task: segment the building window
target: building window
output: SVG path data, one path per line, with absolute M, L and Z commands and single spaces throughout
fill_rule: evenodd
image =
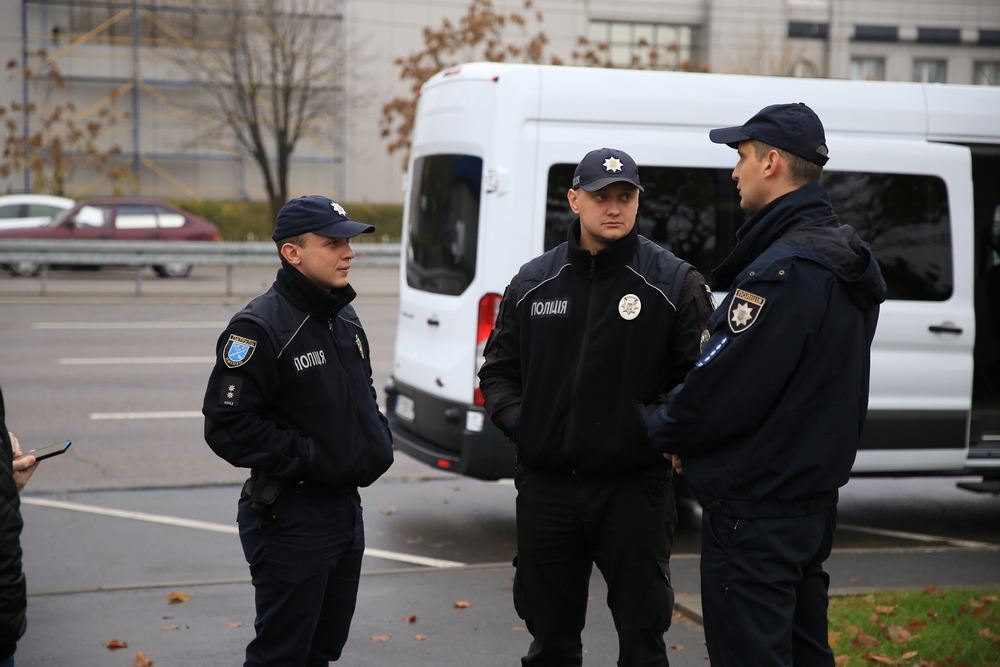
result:
M 606 45 L 608 60 L 616 67 L 627 68 L 643 64 L 652 69 L 680 69 L 683 63 L 694 64 L 697 59 L 698 30 L 695 26 L 595 20 L 590 22 L 588 32 L 589 47 L 600 49 Z M 650 53 L 658 54 L 651 62 Z
M 884 81 L 885 60 L 883 58 L 867 57 L 851 58 L 850 78 L 854 80 Z
M 985 85 L 996 86 L 1000 85 L 1000 62 L 975 62 L 973 82 L 977 85 Z
M 924 83 L 944 83 L 946 79 L 946 61 L 940 60 L 924 60 L 918 59 L 914 60 L 913 71 L 913 81 Z

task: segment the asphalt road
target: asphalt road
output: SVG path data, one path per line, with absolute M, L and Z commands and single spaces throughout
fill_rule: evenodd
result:
M 252 632 L 253 597 L 235 530 L 235 501 L 245 473 L 216 458 L 203 442 L 200 406 L 217 336 L 230 316 L 271 283 L 270 269 L 236 269 L 233 297 L 227 297 L 223 269 L 198 268 L 188 280 L 166 281 L 144 276 L 143 297 L 135 297 L 132 271 L 52 272 L 46 297 L 38 296 L 38 281 L 0 276 L 0 377 L 7 405 L 8 423 L 26 448 L 72 439 L 70 453 L 43 463 L 23 496 L 25 568 L 29 587 L 29 630 L 18 653 L 18 665 L 128 665 L 141 649 L 159 665 L 236 665 Z M 388 474 L 364 493 L 368 546 L 357 616 L 343 662 L 354 665 L 513 665 L 529 641 L 509 602 L 510 562 L 515 550 L 513 488 L 509 483 L 481 482 L 438 472 L 400 455 Z M 856 479 L 842 491 L 841 528 L 829 567 L 835 591 L 1000 583 L 1000 498 L 957 490 L 953 479 Z M 677 531 L 673 571 L 679 605 L 686 613 L 668 633 L 672 665 L 705 665 L 703 634 L 698 624 L 698 532 L 688 516 Z M 397 308 L 397 270 L 356 266 L 351 278 L 360 295 L 355 304 L 372 342 L 376 387 L 380 392 L 391 370 Z M 588 665 L 614 664 L 616 643 L 600 577 L 596 576 L 585 644 Z M 186 603 L 171 605 L 165 595 L 175 590 L 193 594 Z M 114 653 L 103 646 L 114 638 L 131 646 Z M 459 600 L 471 602 L 464 610 L 453 606 Z

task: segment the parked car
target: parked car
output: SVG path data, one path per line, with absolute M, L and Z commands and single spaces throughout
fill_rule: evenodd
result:
M 152 199 L 119 199 L 109 198 L 83 201 L 41 227 L 6 230 L 0 230 L 0 238 L 133 240 L 178 241 L 215 241 L 219 239 L 219 229 L 212 223 L 192 213 L 163 201 Z M 159 277 L 177 278 L 189 276 L 191 264 L 174 263 L 152 266 Z M 32 276 L 40 270 L 40 262 L 22 261 L 7 267 L 14 276 Z
M 72 199 L 58 196 L 31 194 L 0 195 L 0 230 L 39 227 L 50 221 L 55 217 L 74 206 L 76 202 Z

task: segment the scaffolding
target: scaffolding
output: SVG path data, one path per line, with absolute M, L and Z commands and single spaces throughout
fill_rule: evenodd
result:
M 219 109 L 212 111 L 211 83 L 183 68 L 177 55 L 186 50 L 219 48 L 226 21 L 232 21 L 237 4 L 227 0 L 21 0 L 22 65 L 28 69 L 28 54 L 43 49 L 48 63 L 56 65 L 65 85 L 55 90 L 45 67 L 34 67 L 32 76 L 23 78 L 22 103 L 47 107 L 72 99 L 76 108 L 74 121 L 83 122 L 108 108 L 126 118 L 104 128 L 103 143 L 118 146 L 131 174 L 129 192 L 167 198 L 260 200 L 268 198 L 263 176 L 250 151 L 220 119 Z M 321 79 L 312 80 L 303 88 L 332 100 L 328 111 L 311 123 L 288 160 L 289 196 L 307 192 L 342 197 L 345 188 L 344 151 L 346 145 L 344 0 L 314 0 L 307 14 L 295 0 L 271 0 L 279 14 L 261 14 L 257 23 L 265 30 L 276 15 L 323 26 L 325 37 L 320 55 L 328 64 Z M 66 194 L 75 198 L 111 194 L 115 184 L 104 175 L 83 168 L 67 183 Z M 264 85 L 257 93 L 266 105 L 269 92 Z M 30 173 L 24 172 L 23 190 L 30 191 Z M 275 148 L 270 146 L 269 162 L 275 164 Z

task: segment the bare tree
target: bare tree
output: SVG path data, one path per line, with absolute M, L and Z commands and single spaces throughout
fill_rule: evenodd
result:
M 34 102 L 12 101 L 0 109 L 4 132 L 2 157 L 0 161 L 0 177 L 6 178 L 21 171 L 28 171 L 31 191 L 64 195 L 66 186 L 76 168 L 86 165 L 114 181 L 116 193 L 121 194 L 123 180 L 128 173 L 125 163 L 112 164 L 112 157 L 121 154 L 120 146 L 102 147 L 100 137 L 107 126 L 115 124 L 119 119 L 129 117 L 128 113 L 118 114 L 103 105 L 88 121 L 71 100 L 44 109 Z M 6 64 L 10 77 L 47 83 L 55 90 L 66 86 L 62 74 L 44 49 L 26 53 L 29 64 L 25 66 L 13 59 Z M 106 100 L 110 102 L 118 94 L 112 93 Z M 33 68 L 30 64 L 31 60 L 39 62 Z
M 288 199 L 290 159 L 303 137 L 330 134 L 324 124 L 343 101 L 343 83 L 338 76 L 340 69 L 339 50 L 341 17 L 329 12 L 329 3 L 318 0 L 214 0 L 214 21 L 204 25 L 190 38 L 175 30 L 167 31 L 180 45 L 174 59 L 209 92 L 214 104 L 198 111 L 230 131 L 237 142 L 250 154 L 262 177 L 274 215 Z
M 529 22 L 539 26 L 543 20 L 541 12 L 528 13 L 533 9 L 533 0 L 524 0 L 522 7 L 525 13 L 498 11 L 491 0 L 472 0 L 465 15 L 455 24 L 445 17 L 439 29 L 425 28 L 423 32 L 425 47 L 404 58 L 397 58 L 394 63 L 401 68 L 400 79 L 409 82 L 409 95 L 395 98 L 383 106 L 380 122 L 381 136 L 390 139 L 388 153 L 403 151 L 403 168 L 407 169 L 418 93 L 422 85 L 434 74 L 453 65 L 474 60 L 497 62 L 542 62 L 549 39 L 543 31 L 529 35 Z M 527 40 L 519 44 L 508 42 L 508 31 L 512 27 Z M 549 60 L 553 64 L 562 64 L 558 58 L 553 57 Z

